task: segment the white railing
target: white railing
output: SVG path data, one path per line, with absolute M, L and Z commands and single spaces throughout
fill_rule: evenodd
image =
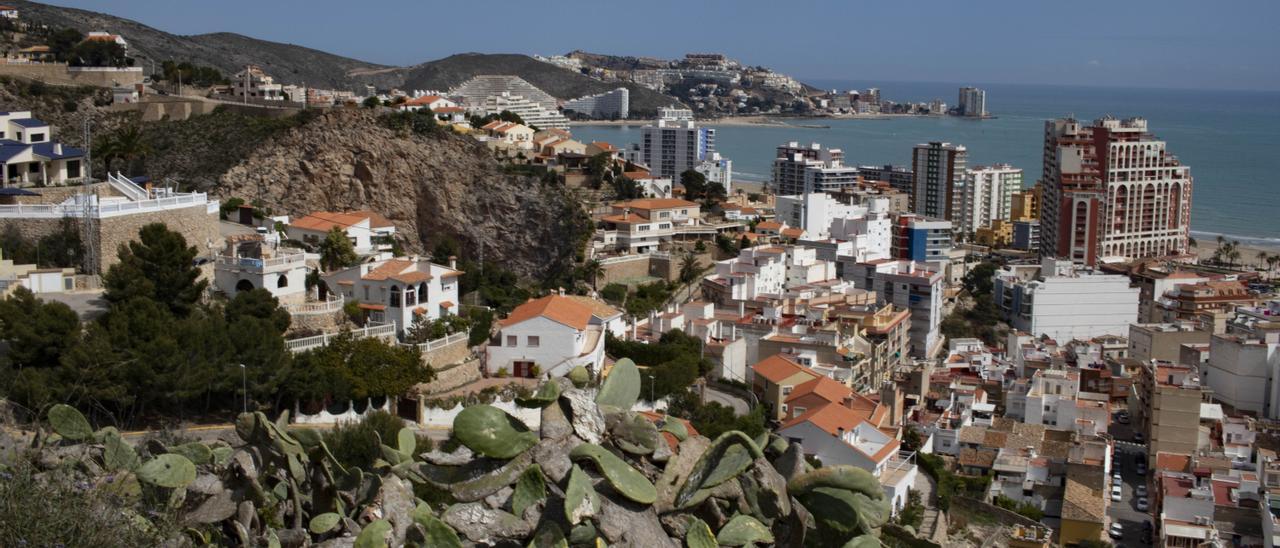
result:
M 216 265 L 221 266 L 226 266 L 240 269 L 258 271 L 266 270 L 275 267 L 287 266 L 305 263 L 306 252 L 300 252 L 292 254 L 267 259 L 247 257 L 237 257 L 221 255 L 216 258 Z
M 298 353 L 325 346 L 333 339 L 347 332 L 347 331 L 336 331 L 313 336 L 294 339 L 289 339 L 285 341 L 286 346 L 291 352 Z M 349 331 L 353 335 L 357 338 L 394 338 L 396 332 L 394 324 L 381 324 L 374 326 L 369 326 L 356 330 Z
M 107 176 L 107 181 L 110 186 L 132 200 L 137 201 L 143 201 L 150 198 L 146 190 L 139 186 L 135 183 L 119 174 L 112 174 L 108 171 Z
M 651 257 L 647 254 L 637 254 L 633 255 L 626 255 L 611 257 L 600 258 L 598 261 L 602 266 L 606 265 L 623 263 L 641 260 L 647 260 Z
M 324 302 L 317 303 L 313 302 L 295 303 L 285 304 L 284 307 L 291 315 L 310 315 L 332 313 L 338 311 L 343 307 L 345 300 L 343 295 L 339 294 L 337 295 L 332 295 Z
M 416 344 L 408 343 L 398 343 L 402 346 L 416 346 L 421 352 L 431 352 L 461 341 L 469 339 L 469 332 L 463 331 L 434 340 Z
M 209 202 L 206 193 L 193 193 L 162 198 L 139 201 L 91 205 L 87 208 L 83 205 L 74 203 L 56 204 L 22 204 L 0 205 L 0 218 L 44 218 L 83 217 L 87 211 L 93 217 L 110 217 L 148 211 L 182 208 Z

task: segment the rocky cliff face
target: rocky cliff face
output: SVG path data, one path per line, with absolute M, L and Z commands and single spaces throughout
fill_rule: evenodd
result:
M 591 227 L 585 213 L 564 187 L 532 178 L 503 173 L 486 148 L 470 138 L 449 134 L 422 136 L 383 127 L 371 111 L 361 109 L 329 112 L 268 140 L 256 151 L 222 175 L 216 192 L 224 199 L 234 197 L 260 201 L 275 212 L 298 216 L 317 210 L 369 209 L 381 213 L 394 222 L 410 250 L 424 252 L 443 239 L 454 238 L 468 258 L 493 261 L 516 273 L 536 279 L 546 279 L 569 267 Z

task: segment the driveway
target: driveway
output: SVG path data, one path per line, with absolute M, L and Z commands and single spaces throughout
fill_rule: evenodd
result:
M 103 290 L 87 290 L 63 293 L 42 293 L 37 296 L 43 300 L 63 303 L 69 306 L 83 320 L 91 320 L 109 310 L 109 304 L 102 298 Z
M 715 402 L 730 408 L 734 411 L 734 414 L 740 416 L 745 415 L 750 411 L 750 407 L 747 401 L 732 394 L 714 389 L 710 386 L 705 386 L 704 398 L 706 402 Z
M 1110 539 L 1115 545 L 1136 546 L 1145 546 L 1144 522 L 1151 519 L 1149 513 L 1137 511 L 1135 490 L 1140 485 L 1145 485 L 1147 476 L 1139 476 L 1136 472 L 1136 457 L 1145 453 L 1147 447 L 1130 442 L 1116 441 L 1117 453 L 1113 462 L 1113 471 L 1118 468 L 1122 474 L 1122 500 L 1118 502 L 1110 502 L 1107 513 L 1111 521 L 1121 523 L 1123 527 L 1123 539 Z M 1108 497 L 1111 481 L 1108 477 Z M 1149 492 L 1147 498 L 1151 500 Z

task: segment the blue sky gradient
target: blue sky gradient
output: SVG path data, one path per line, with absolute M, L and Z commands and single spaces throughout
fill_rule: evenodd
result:
M 723 52 L 745 63 L 764 65 L 803 79 L 969 82 L 1209 89 L 1280 90 L 1280 2 L 1270 0 L 1190 1 L 1075 0 L 1067 3 L 1032 0 L 922 1 L 898 2 L 787 0 L 645 0 L 636 2 L 566 1 L 389 1 L 370 3 L 324 0 L 125 0 L 57 0 L 50 3 L 114 14 L 180 35 L 225 31 L 310 47 L 371 62 L 405 66 L 461 52 L 555 54 L 577 49 L 603 53 L 674 58 L 693 51 Z

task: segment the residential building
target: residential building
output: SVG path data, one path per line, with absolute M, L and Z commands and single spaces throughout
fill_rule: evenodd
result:
M 423 94 L 408 99 L 396 106 L 399 110 L 410 111 L 416 111 L 424 108 L 428 109 L 434 113 L 438 113 L 442 109 L 459 107 L 457 103 L 441 96 L 430 94 Z
M 1022 188 L 1011 196 L 1010 219 L 1015 221 L 1020 220 L 1038 220 L 1040 215 L 1041 203 L 1043 192 L 1043 185 L 1037 184 L 1031 188 Z
M 524 124 L 541 129 L 569 129 L 569 120 L 553 107 L 549 109 L 540 103 L 520 95 L 503 92 L 499 94 L 487 96 L 473 103 L 469 97 L 466 106 L 468 112 L 481 116 L 498 115 L 505 111 L 518 115 Z
M 629 90 L 623 86 L 611 91 L 590 95 L 567 101 L 563 105 L 563 111 L 570 111 L 599 119 L 625 119 L 629 117 Z
M 410 327 L 420 315 L 431 321 L 450 314 L 456 314 L 459 301 L 458 280 L 462 273 L 451 260 L 451 266 L 436 265 L 427 259 L 415 256 L 404 258 L 393 258 L 364 263 L 323 275 L 322 279 L 329 290 L 342 294 L 345 299 L 358 301 L 368 321 L 396 325 L 396 333 L 401 333 Z
M 1181 323 L 1136 323 L 1129 325 L 1128 340 L 1129 357 L 1138 360 L 1153 360 L 1177 363 L 1187 363 L 1180 361 L 1181 346 L 1185 344 L 1206 344 L 1210 342 L 1211 331 L 1197 329 L 1197 324 L 1186 322 Z
M 262 68 L 255 65 L 248 65 L 243 69 L 232 76 L 234 96 L 242 99 L 272 101 L 284 101 L 286 98 L 281 84 L 275 83 L 273 78 L 265 73 Z
M 862 236 L 861 244 L 871 248 L 872 258 L 888 258 L 890 248 L 890 222 L 888 214 L 888 199 L 870 200 L 867 205 L 856 205 L 843 203 L 830 194 L 819 192 L 811 192 L 806 194 L 778 196 L 775 202 L 776 220 L 790 226 L 802 229 L 807 239 L 822 240 L 832 238 L 843 240 L 855 240 Z
M 1198 321 L 1206 314 L 1223 314 L 1234 312 L 1237 307 L 1250 307 L 1259 305 L 1264 299 L 1250 289 L 1248 284 L 1242 281 L 1202 281 L 1204 282 L 1178 284 L 1156 299 L 1155 304 L 1165 322 L 1186 321 Z
M 224 252 L 214 259 L 214 286 L 231 298 L 242 292 L 265 289 L 282 303 L 295 303 L 304 301 L 306 297 L 306 277 L 310 270 L 306 265 L 307 253 L 302 249 L 269 245 L 260 233 L 228 237 Z
M 697 226 L 701 217 L 700 206 L 696 203 L 679 199 L 666 198 L 662 199 L 640 199 L 612 204 L 612 213 L 601 218 L 605 225 L 605 231 L 611 234 L 616 248 L 627 253 L 648 253 L 656 250 L 660 244 L 671 241 L 681 228 Z
M 1013 236 L 1013 224 L 1006 220 L 998 219 L 992 221 L 986 226 L 978 228 L 973 234 L 973 241 L 979 245 L 992 247 L 996 248 L 1009 246 L 1012 242 Z
M 634 161 L 646 165 L 655 175 L 671 178 L 677 182 L 684 171 L 695 168 L 712 157 L 715 152 L 715 128 L 698 127 L 687 109 L 665 109 L 659 109 L 659 117 L 656 123 L 642 128 L 642 140 L 634 154 Z
M 915 214 L 898 214 L 892 225 L 891 257 L 898 259 L 941 264 L 948 262 L 953 246 L 953 224 L 949 221 L 926 218 Z
M 964 193 L 967 162 L 967 151 L 964 146 L 943 142 L 932 142 L 916 145 L 913 150 L 913 172 L 912 211 L 918 214 L 943 220 L 952 221 L 959 220 L 958 210 Z
M 1031 279 L 1024 279 L 1012 269 L 1006 267 L 996 274 L 994 284 L 995 304 L 1015 329 L 1037 336 L 1044 335 L 1059 341 L 1096 338 L 1102 335 L 1128 333 L 1129 325 L 1137 321 L 1138 305 L 1138 288 L 1130 287 L 1128 276 L 1108 274 L 1074 266 L 1070 261 L 1044 259 L 1036 276 Z
M 973 233 L 984 227 L 991 226 L 995 220 L 1010 220 L 1014 195 L 1022 189 L 1022 170 L 1006 164 L 998 164 L 990 166 L 981 166 L 965 171 L 966 180 L 963 194 L 961 198 L 958 219 L 953 215 L 953 223 L 956 229 L 966 233 Z
M 583 366 L 595 376 L 601 373 L 604 361 L 605 333 L 609 319 L 601 316 L 597 309 L 576 299 L 557 294 L 529 301 L 517 307 L 505 318 L 498 322 L 498 332 L 487 347 L 486 369 L 490 375 L 500 375 L 504 372 L 516 377 L 558 377 L 566 375 L 574 367 Z M 605 315 L 614 315 L 606 310 Z
M 986 91 L 978 88 L 977 87 L 960 87 L 959 93 L 958 108 L 958 115 L 969 117 L 983 117 L 987 116 L 986 103 Z
M 1081 373 L 1076 370 L 1039 370 L 1032 376 L 1029 389 L 1025 396 L 1025 405 L 1010 406 L 1024 409 L 1021 420 L 1029 424 L 1037 424 L 1056 429 L 1071 430 L 1081 434 L 1092 435 L 1105 434 L 1110 424 L 1109 395 L 1081 391 L 1080 387 Z
M 477 107 L 482 105 L 492 97 L 499 96 L 518 96 L 539 107 L 544 111 L 555 112 L 559 101 L 554 97 L 519 77 L 508 75 L 477 75 L 450 90 L 447 96 L 460 98 L 463 105 L 467 107 Z M 538 126 L 544 129 L 551 126 Z M 526 123 L 530 123 L 526 118 Z
M 1019 220 L 1012 223 L 1012 240 L 1011 247 L 1020 250 L 1038 251 L 1040 247 L 1040 221 L 1036 220 Z
M 1148 436 L 1147 455 L 1154 461 L 1157 453 L 1196 454 L 1198 449 L 1201 411 L 1201 404 L 1204 400 L 1203 384 L 1195 366 L 1153 361 L 1146 361 L 1138 371 L 1138 380 L 1130 406 L 1133 424 Z
M 1210 340 L 1209 359 L 1207 364 L 1201 371 L 1204 383 L 1213 390 L 1214 398 L 1240 412 L 1252 413 L 1267 419 L 1280 419 L 1280 333 L 1270 332 L 1258 337 L 1230 334 L 1213 335 Z
M 85 37 L 84 41 L 107 42 L 114 43 L 120 46 L 126 50 L 128 49 L 128 43 L 122 36 L 104 31 L 90 31 Z
M 719 183 L 724 188 L 726 195 L 733 195 L 733 190 L 732 161 L 723 157 L 717 152 L 710 152 L 694 169 L 705 177 L 708 184 L 715 183 Z
M 287 223 L 285 231 L 289 238 L 311 245 L 319 245 L 332 230 L 336 228 L 344 232 L 358 255 L 370 255 L 391 249 L 396 229 L 393 223 L 381 215 L 370 211 L 329 212 L 325 211 L 316 211 Z
M 941 350 L 943 341 L 940 331 L 944 285 L 941 271 L 915 261 L 883 259 L 864 263 L 843 262 L 843 279 L 852 281 L 857 288 L 875 292 L 878 305 L 892 304 L 896 307 L 910 311 L 911 317 L 909 354 L 916 357 L 931 358 Z
M 753 391 L 760 396 L 760 402 L 766 405 L 771 420 L 781 420 L 790 416 L 784 401 L 798 386 L 823 376 L 798 362 L 794 356 L 783 354 L 774 354 L 751 366 Z
M 60 293 L 75 290 L 75 268 L 48 268 L 42 269 L 34 264 L 16 264 L 13 260 L 3 259 L 3 250 L 0 250 L 0 297 L 8 296 L 14 290 L 19 287 L 24 287 L 33 293 L 38 295 L 46 293 Z
M 1061 546 L 1074 546 L 1087 541 L 1101 544 L 1105 535 L 1107 516 L 1106 472 L 1103 466 L 1068 463 L 1062 498 L 1061 523 L 1059 531 L 1059 541 Z
M 863 165 L 857 167 L 858 173 L 864 181 L 880 181 L 888 183 L 892 188 L 908 196 L 909 201 L 915 190 L 915 177 L 914 172 L 910 167 L 888 165 L 880 166 L 871 166 Z
M 78 148 L 66 146 L 52 139 L 52 127 L 47 123 L 32 117 L 30 111 L 0 112 L 0 158 L 4 164 L 4 186 L 53 186 L 79 182 L 89 174 L 85 163 L 85 152 Z
M 13 19 L 15 20 L 19 18 L 19 11 L 16 7 L 8 6 L 0 6 L 0 17 L 8 19 Z
M 823 147 L 818 143 L 811 143 L 805 147 L 794 141 L 777 147 L 772 173 L 770 188 L 775 195 L 799 195 L 817 192 L 837 192 L 847 189 L 856 189 L 858 180 L 858 168 L 843 165 L 843 150 Z
M 1086 125 L 1070 118 L 1047 121 L 1045 127 L 1042 183 L 1044 192 L 1041 214 L 1042 229 L 1041 254 L 1093 265 L 1102 260 L 1125 260 L 1182 253 L 1188 249 L 1192 188 L 1190 169 L 1168 152 L 1166 144 L 1148 131 L 1147 121 L 1140 118 L 1121 120 L 1107 117 Z
M 525 125 L 511 122 L 504 122 L 497 119 L 484 125 L 480 129 L 487 132 L 493 138 L 508 145 L 525 150 L 533 150 L 534 146 L 533 142 L 535 130 Z

